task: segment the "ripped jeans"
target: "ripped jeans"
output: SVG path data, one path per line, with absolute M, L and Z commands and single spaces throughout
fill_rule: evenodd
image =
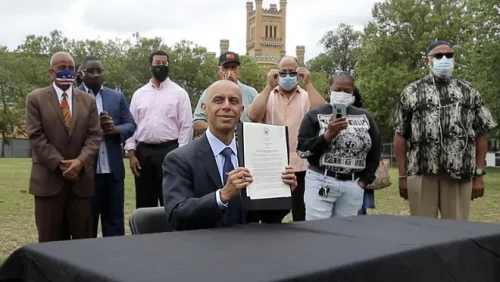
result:
M 321 174 L 311 170 L 307 170 L 305 178 L 305 191 L 304 198 L 306 209 L 306 220 L 312 220 L 325 219 L 333 217 L 339 217 L 356 216 L 363 204 L 364 189 L 357 184 L 358 180 L 342 181 L 332 177 Z M 323 196 L 319 195 L 319 191 L 324 187 L 330 188 L 327 196 Z

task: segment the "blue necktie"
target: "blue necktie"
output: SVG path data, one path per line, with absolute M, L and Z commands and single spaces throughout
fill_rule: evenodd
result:
M 243 224 L 242 206 L 241 201 L 240 195 L 236 196 L 236 197 L 229 201 L 227 211 L 226 209 L 227 215 L 227 225 L 238 224 Z M 228 174 L 234 169 L 231 159 L 233 152 L 231 148 L 227 147 L 220 153 L 224 157 L 223 174 L 223 186 L 227 183 Z

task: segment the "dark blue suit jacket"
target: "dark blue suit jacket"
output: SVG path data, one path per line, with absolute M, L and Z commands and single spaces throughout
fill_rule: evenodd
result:
M 123 157 L 122 143 L 134 134 L 136 127 L 134 120 L 130 112 L 124 95 L 120 92 L 104 86 L 101 91 L 103 110 L 107 112 L 114 122 L 115 127 L 120 133 L 119 135 L 109 136 L 103 136 L 104 139 L 108 155 L 111 170 L 114 178 L 117 181 L 124 179 L 125 175 Z M 98 155 L 97 153 L 94 163 L 94 169 L 96 169 Z M 82 84 L 79 89 L 86 92 L 85 86 Z

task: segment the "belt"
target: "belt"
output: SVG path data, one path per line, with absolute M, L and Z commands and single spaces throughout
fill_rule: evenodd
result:
M 171 140 L 159 143 L 154 143 L 140 142 L 139 141 L 138 146 L 142 146 L 150 148 L 159 148 L 164 147 L 168 145 L 177 144 L 178 142 L 177 138 L 176 140 Z
M 317 173 L 325 175 L 325 170 L 326 172 L 326 176 L 334 178 L 341 181 L 352 181 L 356 179 L 355 175 L 354 173 L 348 174 L 343 173 L 339 173 L 332 171 L 327 170 L 318 166 L 313 165 L 309 165 L 309 169 Z

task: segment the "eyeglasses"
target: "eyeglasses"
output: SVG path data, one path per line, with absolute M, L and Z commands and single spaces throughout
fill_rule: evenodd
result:
M 154 61 L 152 64 L 152 66 L 169 66 L 169 65 L 168 61 Z
M 80 71 L 86 74 L 86 75 L 95 76 L 99 76 L 103 74 L 104 73 L 104 69 L 96 68 L 90 68 L 88 69 L 83 69 Z
M 439 53 L 431 54 L 430 56 L 435 58 L 439 60 L 443 58 L 444 56 L 449 59 L 454 58 L 454 53 L 450 52 L 448 53 Z
M 295 77 L 297 76 L 297 72 L 281 72 L 280 71 L 279 76 L 284 78 L 285 77 L 288 75 L 291 77 Z

